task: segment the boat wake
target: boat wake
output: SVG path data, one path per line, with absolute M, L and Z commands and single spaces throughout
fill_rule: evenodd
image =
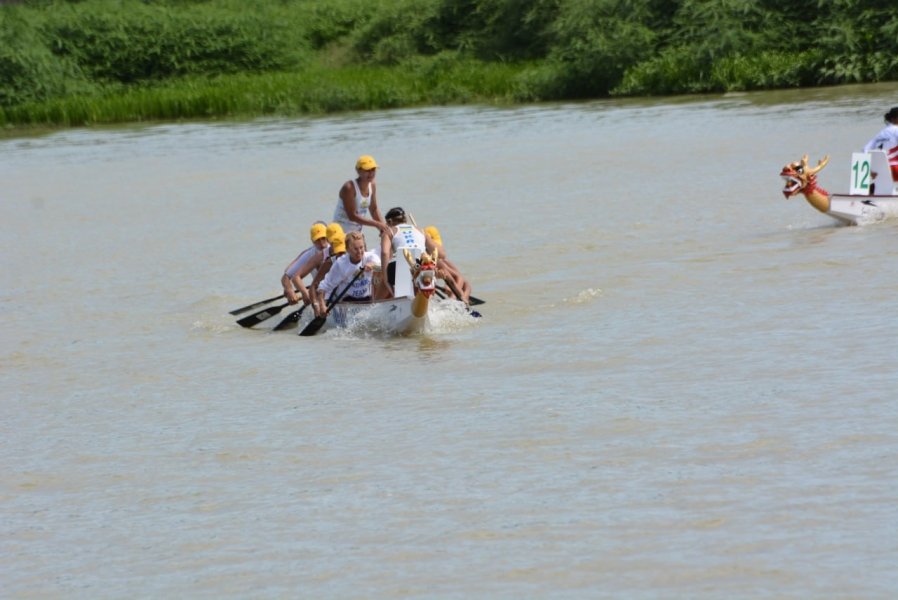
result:
M 423 330 L 403 335 L 409 336 L 451 333 L 473 326 L 480 320 L 468 310 L 463 303 L 453 300 L 442 300 L 437 302 L 431 302 L 424 325 Z M 396 336 L 392 321 L 389 316 L 380 311 L 375 307 L 354 313 L 343 327 L 329 330 L 329 335 L 336 335 L 342 337 L 391 337 Z
M 588 288 L 581 291 L 577 294 L 575 296 L 563 299 L 563 303 L 574 304 L 581 304 L 589 302 L 602 294 L 602 290 L 598 288 Z
M 218 322 L 211 319 L 207 320 L 197 320 L 192 323 L 191 327 L 191 331 L 206 332 L 216 334 L 224 333 L 234 329 L 235 327 L 231 322 Z

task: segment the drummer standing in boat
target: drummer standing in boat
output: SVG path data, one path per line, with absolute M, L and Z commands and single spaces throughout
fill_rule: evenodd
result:
M 334 215 L 333 220 L 341 225 L 346 234 L 355 231 L 361 231 L 363 226 L 375 227 L 379 233 L 387 232 L 388 228 L 382 217 L 377 204 L 377 193 L 375 181 L 376 171 L 378 166 L 374 158 L 369 155 L 364 155 L 358 158 L 356 165 L 357 178 L 346 181 L 339 190 L 339 198 Z

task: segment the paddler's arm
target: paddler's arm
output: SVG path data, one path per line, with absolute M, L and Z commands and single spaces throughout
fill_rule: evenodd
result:
M 312 292 L 315 299 L 313 303 L 313 309 L 316 316 L 325 316 L 327 308 L 326 305 L 327 291 L 321 287 L 323 282 Z
M 370 185 L 372 186 L 371 199 L 371 204 L 369 208 L 370 211 L 378 228 L 382 234 L 391 234 L 390 228 L 381 214 L 379 208 L 377 201 L 377 191 L 375 182 L 371 181 Z
M 387 233 L 381 233 L 381 265 L 388 265 L 392 254 L 392 241 L 391 236 L 392 232 L 391 228 Z M 382 284 L 389 297 L 392 297 L 394 292 L 388 280 L 386 269 L 384 267 L 382 277 Z
M 316 316 L 324 316 L 326 313 L 326 304 L 327 296 L 330 292 L 333 285 L 334 274 L 332 271 L 333 261 L 328 260 L 319 271 L 313 283 L 313 289 L 312 294 L 314 299 L 313 306 Z
M 299 298 L 296 294 L 293 283 L 291 279 L 287 273 L 284 273 L 281 278 L 281 282 L 284 293 L 284 295 L 290 304 L 295 304 L 299 302 Z
M 319 251 L 313 258 L 308 261 L 295 275 L 292 280 L 292 284 L 301 295 L 304 304 L 308 304 L 312 302 L 312 297 L 310 291 L 305 285 L 303 279 L 307 276 L 317 267 L 322 263 L 323 253 Z

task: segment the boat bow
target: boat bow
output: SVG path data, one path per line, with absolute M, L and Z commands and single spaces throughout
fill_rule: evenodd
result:
M 801 193 L 810 205 L 820 212 L 848 225 L 860 225 L 898 216 L 898 198 L 887 159 L 884 152 L 877 150 L 869 153 L 853 153 L 852 160 L 850 190 L 849 194 L 831 194 L 817 184 L 817 174 L 829 163 L 829 156 L 824 156 L 814 168 L 809 165 L 808 155 L 804 155 L 801 160 L 789 163 L 782 168 L 779 176 L 784 180 L 783 195 L 788 199 Z

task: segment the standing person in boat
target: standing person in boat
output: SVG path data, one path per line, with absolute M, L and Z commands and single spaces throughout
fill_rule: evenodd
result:
M 309 304 L 312 300 L 311 296 L 303 281 L 306 276 L 314 273 L 321 263 L 328 245 L 326 233 L 327 229 L 324 223 L 319 221 L 311 225 L 310 234 L 312 245 L 300 253 L 286 268 L 281 278 L 284 295 L 291 306 L 302 300 L 304 304 Z
M 868 152 L 875 149 L 881 149 L 886 153 L 890 167 L 893 181 L 898 183 L 898 106 L 891 108 L 884 116 L 886 127 L 881 130 L 878 134 L 865 145 L 864 152 Z
M 380 257 L 376 251 L 367 251 L 364 235 L 358 231 L 353 231 L 346 234 L 346 253 L 335 261 L 317 288 L 315 310 L 316 316 L 326 316 L 327 310 L 325 299 L 329 298 L 331 292 L 342 293 L 347 283 L 353 279 L 359 269 L 363 269 L 364 273 L 353 281 L 341 301 L 360 302 L 366 302 L 372 300 L 372 271 L 379 270 L 381 266 Z
M 344 232 L 361 231 L 363 226 L 369 226 L 377 228 L 380 232 L 384 232 L 387 228 L 377 205 L 377 194 L 375 178 L 378 165 L 372 156 L 364 155 L 358 158 L 356 165 L 357 178 L 348 180 L 342 185 L 339 191 L 339 198 L 334 215 L 333 220 L 341 225 Z
M 463 301 L 466 305 L 470 303 L 471 286 L 469 282 L 463 277 L 455 264 L 447 258 L 445 250 L 439 230 L 435 226 L 431 225 L 424 228 L 427 238 L 438 251 L 438 257 L 437 266 L 439 275 L 445 280 L 451 281 L 455 288 L 460 292 L 462 297 L 458 299 Z M 456 296 L 450 284 L 450 290 L 453 296 Z
M 385 215 L 387 231 L 381 235 L 381 264 L 386 264 L 387 277 L 383 284 L 383 293 L 377 293 L 378 297 L 391 298 L 394 294 L 396 267 L 397 261 L 404 249 L 408 249 L 417 261 L 425 251 L 432 255 L 434 248 L 433 242 L 428 240 L 428 236 L 417 227 L 408 223 L 404 209 L 400 207 L 393 207 Z M 405 265 L 404 259 L 398 264 Z

